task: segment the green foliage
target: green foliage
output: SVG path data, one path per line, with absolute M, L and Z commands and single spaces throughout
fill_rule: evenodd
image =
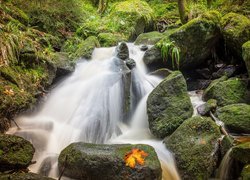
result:
M 159 42 L 156 45 L 157 47 L 161 49 L 161 53 L 164 61 L 168 61 L 169 57 L 172 61 L 172 66 L 174 70 L 175 68 L 179 69 L 180 63 L 180 48 L 176 45 L 174 41 L 171 41 L 163 40 Z

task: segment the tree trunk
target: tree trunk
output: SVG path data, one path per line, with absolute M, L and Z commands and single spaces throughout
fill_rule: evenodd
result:
M 104 14 L 104 10 L 105 11 L 108 4 L 108 0 L 99 0 L 98 13 L 102 14 L 103 12 Z
M 180 17 L 182 24 L 185 24 L 188 20 L 188 18 L 186 12 L 186 0 L 178 0 L 178 5 Z

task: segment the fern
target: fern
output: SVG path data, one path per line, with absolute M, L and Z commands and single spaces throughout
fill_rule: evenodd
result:
M 159 48 L 160 48 L 162 57 L 163 57 L 163 61 L 165 61 L 167 62 L 170 57 L 172 64 L 172 68 L 175 69 L 175 68 L 179 69 L 180 63 L 180 48 L 177 46 L 176 45 L 174 41 L 163 41 L 165 40 L 158 42 L 156 46 Z

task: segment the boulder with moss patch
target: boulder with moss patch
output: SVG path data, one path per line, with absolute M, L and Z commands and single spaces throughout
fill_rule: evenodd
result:
M 233 158 L 245 164 L 249 164 L 250 162 L 250 142 L 245 142 L 247 143 L 243 143 L 233 147 L 231 152 L 230 155 Z
M 164 34 L 160 33 L 156 31 L 152 31 L 154 32 L 144 33 L 139 35 L 135 41 L 136 46 L 137 45 L 142 45 L 140 44 L 147 45 L 154 45 L 160 40 L 164 37 Z
M 242 49 L 242 56 L 245 62 L 247 70 L 248 70 L 248 74 L 250 78 L 250 41 L 247 41 L 247 42 L 243 44 Z
M 231 104 L 248 102 L 249 100 L 247 89 L 247 82 L 248 81 L 237 78 L 232 78 L 228 79 L 226 78 L 228 77 L 224 76 L 219 79 L 217 79 L 211 82 L 211 83 L 208 87 L 204 92 L 203 97 L 204 100 L 215 99 L 217 100 L 218 106 L 223 106 Z
M 212 112 L 216 110 L 217 105 L 217 101 L 215 99 L 211 99 L 206 102 L 206 103 L 199 106 L 197 108 L 198 113 L 202 116 L 206 116 L 204 115 L 208 116 L 211 111 L 212 111 Z
M 230 132 L 239 133 L 250 133 L 250 105 L 244 104 L 234 104 L 226 106 L 219 108 L 216 112 L 217 115 L 220 120 L 223 121 L 226 127 Z
M 242 58 L 242 45 L 250 39 L 250 20 L 246 16 L 239 14 L 233 13 L 231 12 L 222 17 L 221 22 L 220 21 L 221 25 L 222 33 L 225 40 L 226 46 L 227 49 L 231 52 L 238 58 Z
M 118 34 L 108 33 L 101 33 L 98 35 L 98 39 L 99 41 L 101 46 L 104 47 L 109 47 L 118 45 L 119 42 L 126 40 L 125 38 Z
M 166 60 L 164 65 L 168 67 L 168 68 L 172 68 L 178 64 L 180 69 L 188 69 L 196 67 L 204 63 L 211 54 L 211 51 L 214 47 L 219 38 L 220 34 L 219 24 L 220 18 L 220 14 L 216 11 L 210 11 L 205 13 L 201 16 L 192 20 L 186 24 L 177 29 L 173 30 L 169 33 L 160 41 L 157 44 L 158 51 L 156 51 L 154 60 L 150 60 L 151 64 L 163 63 L 161 62 L 164 58 Z M 179 49 L 178 53 L 180 57 L 179 62 L 175 62 L 171 60 L 172 56 L 172 52 L 168 53 L 167 57 L 161 57 L 161 51 L 166 51 L 166 47 L 173 48 L 175 47 Z M 152 55 L 150 58 L 146 57 L 151 53 L 145 53 L 144 58 L 144 62 L 150 61 L 148 59 L 152 59 Z M 147 51 L 152 51 L 151 49 Z M 177 59 L 174 61 L 178 61 Z
M 209 179 L 215 170 L 218 159 L 217 150 L 218 143 L 218 139 L 221 136 L 219 128 L 211 118 L 196 116 L 187 120 L 170 136 L 165 139 L 164 142 L 167 148 L 171 150 L 174 154 L 176 159 L 178 169 L 183 180 L 184 179 Z
M 147 101 L 147 111 L 150 131 L 158 138 L 163 138 L 169 135 L 175 131 L 183 122 L 183 121 L 192 116 L 193 112 L 193 108 L 189 97 L 187 91 L 187 87 L 186 82 L 181 72 L 177 71 L 174 71 L 163 80 L 150 94 Z
M 145 145 L 131 145 L 127 144 L 115 145 L 93 144 L 79 142 L 77 143 L 73 143 L 68 146 L 61 152 L 58 160 L 59 162 L 59 170 L 64 172 L 63 174 L 71 178 L 80 179 L 143 179 L 147 180 L 156 179 L 161 180 L 161 168 L 160 163 L 154 150 L 151 146 Z M 149 155 L 145 158 L 145 165 L 140 165 L 136 163 L 136 166 L 133 168 L 126 166 L 126 162 L 124 161 L 125 155 L 135 148 L 142 150 Z
M 249 180 L 250 178 L 250 164 L 246 164 L 248 165 L 245 165 L 241 173 L 241 176 L 242 180 Z
M 32 144 L 28 141 L 22 138 L 17 136 L 0 134 L 0 171 L 4 171 L 8 170 L 19 169 L 27 168 L 30 164 L 34 154 L 35 150 Z

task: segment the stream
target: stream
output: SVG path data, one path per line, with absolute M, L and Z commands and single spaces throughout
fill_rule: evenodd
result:
M 139 46 L 128 43 L 130 58 L 134 59 L 136 63 L 136 67 L 131 71 L 130 96 L 126 97 L 124 82 L 127 74 L 121 67 L 124 65 L 117 61 L 115 47 L 109 48 L 96 48 L 93 53 L 92 60 L 88 61 L 83 59 L 78 62 L 74 73 L 59 84 L 48 95 L 36 114 L 19 116 L 16 121 L 21 128 L 20 130 L 13 126 L 8 133 L 19 135 L 30 141 L 34 146 L 36 150 L 33 160 L 37 162 L 29 167 L 31 171 L 51 177 L 58 178 L 57 159 L 61 150 L 73 142 L 84 141 L 82 142 L 113 144 L 129 143 L 134 144 L 147 144 L 154 147 L 161 163 L 163 171 L 163 179 L 171 179 L 176 180 L 180 179 L 171 152 L 167 150 L 161 140 L 155 138 L 149 131 L 146 110 L 146 103 L 149 93 L 161 82 L 161 78 L 147 74 L 147 70 L 142 60 L 144 53 Z M 200 95 L 193 92 L 189 92 L 194 108 L 203 103 Z M 130 103 L 129 112 L 124 116 L 124 102 L 126 98 L 130 98 Z

